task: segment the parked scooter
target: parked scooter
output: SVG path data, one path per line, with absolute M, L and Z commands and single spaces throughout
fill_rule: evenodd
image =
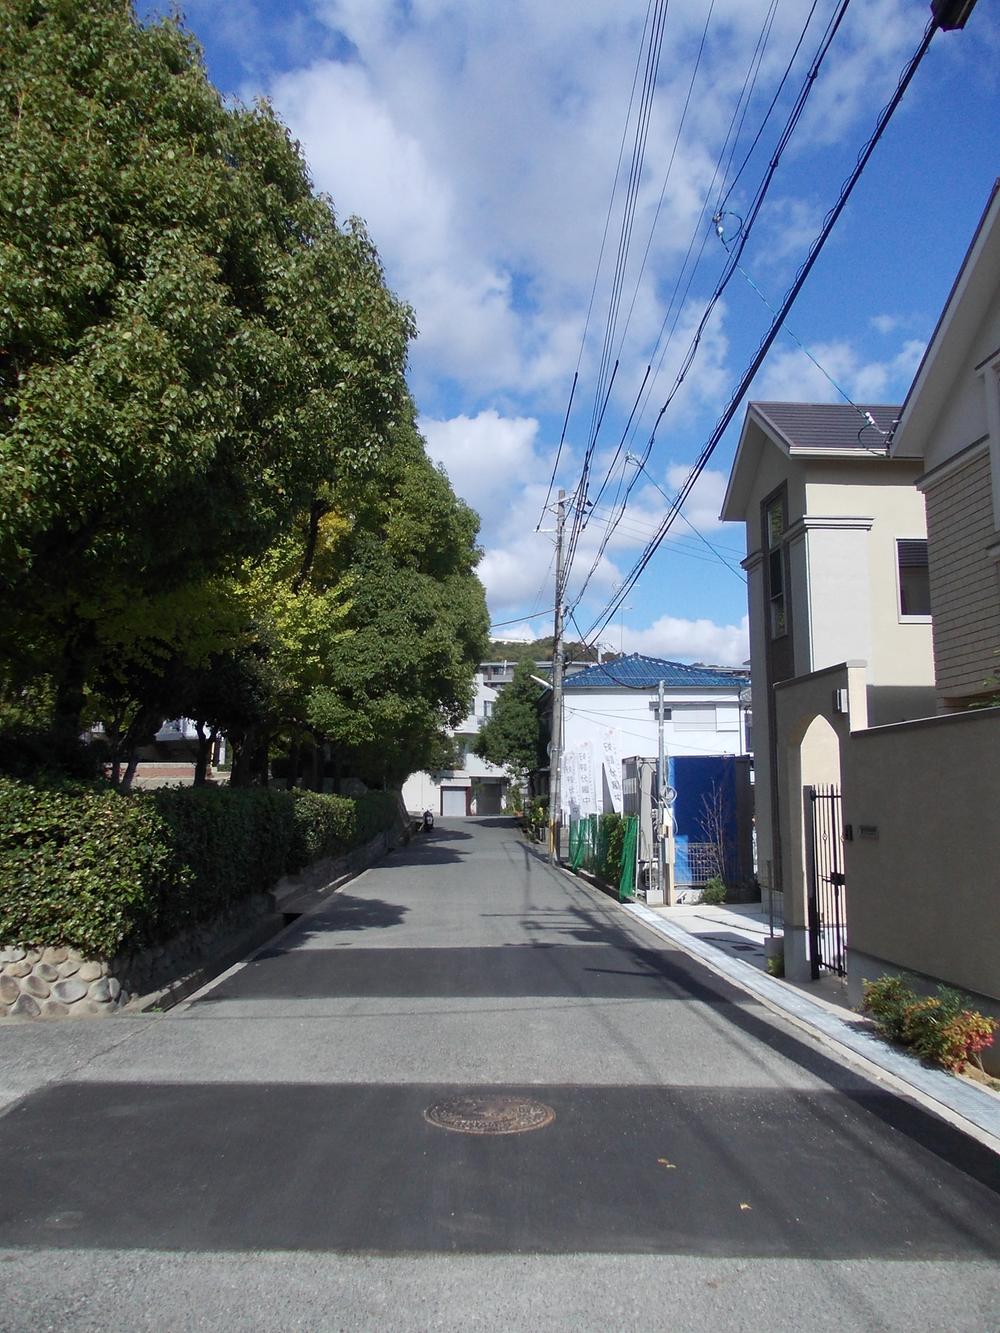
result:
M 429 809 L 424 811 L 423 816 L 423 827 L 426 832 L 434 827 L 434 818 L 432 813 Z

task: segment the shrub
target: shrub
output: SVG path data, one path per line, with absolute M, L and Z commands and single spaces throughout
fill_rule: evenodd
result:
M 536 797 L 524 805 L 523 817 L 525 825 L 529 830 L 540 829 L 547 825 L 549 816 L 547 802 L 540 797 Z
M 5 888 L 0 900 L 0 942 L 11 945 L 68 945 L 99 956 L 111 956 L 126 938 L 151 939 L 161 902 L 187 894 L 195 874 L 173 856 L 169 831 L 161 814 L 148 798 L 124 799 L 111 789 L 90 788 L 69 782 L 39 787 L 0 778 L 0 882 Z
M 861 1010 L 872 1015 L 880 1032 L 890 1040 L 903 1041 L 903 1023 L 906 1009 L 917 1001 L 916 994 L 901 977 L 885 975 L 875 981 L 863 981 Z
M 702 890 L 701 903 L 708 905 L 722 905 L 726 902 L 727 894 L 727 888 L 721 876 L 713 876 L 704 886 Z
M 99 957 L 109 957 L 122 948 L 158 942 L 254 893 L 267 891 L 285 872 L 364 843 L 394 822 L 399 808 L 394 792 L 373 792 L 354 798 L 263 789 L 173 788 L 124 795 L 104 786 L 75 783 L 27 784 L 0 777 L 0 943 L 7 945 L 66 945 Z
M 885 976 L 876 981 L 863 983 L 862 1010 L 871 1014 L 881 1035 L 907 1045 L 923 1060 L 954 1071 L 960 1071 L 990 1045 L 1000 1023 L 966 1006 L 965 997 L 953 989 L 939 985 L 936 996 L 920 997 L 901 978 Z
M 287 792 L 260 788 L 170 787 L 124 799 L 150 802 L 160 815 L 168 831 L 169 848 L 175 861 L 186 869 L 190 878 L 184 894 L 162 892 L 157 917 L 158 934 L 164 938 L 200 919 L 212 916 L 248 895 L 267 891 L 288 869 L 299 868 L 294 859 L 295 838 L 294 805 Z
M 598 837 L 596 874 L 608 884 L 618 885 L 621 875 L 621 863 L 624 846 L 625 824 L 621 815 L 612 812 L 600 816 L 598 823 Z

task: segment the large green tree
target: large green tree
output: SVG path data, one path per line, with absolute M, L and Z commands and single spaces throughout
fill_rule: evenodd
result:
M 514 672 L 511 682 L 501 690 L 490 716 L 480 728 L 473 747 L 476 754 L 487 761 L 502 767 L 507 767 L 526 778 L 545 763 L 544 744 L 545 734 L 538 705 L 546 689 L 532 677 L 537 670 L 535 662 L 529 659 L 519 663 Z
M 477 514 L 455 496 L 446 477 L 430 463 L 411 415 L 401 421 L 394 435 L 394 449 L 374 483 L 363 489 L 353 488 L 341 549 L 352 581 L 343 623 L 350 631 L 331 642 L 328 679 L 311 691 L 307 717 L 315 731 L 329 741 L 340 767 L 371 782 L 398 783 L 413 771 L 433 765 L 443 746 L 447 729 L 458 724 L 471 706 L 474 673 L 488 643 L 488 617 L 483 589 L 474 571 L 479 559 Z
M 404 367 L 412 317 L 387 291 L 376 254 L 360 226 L 338 227 L 329 202 L 315 196 L 299 150 L 267 107 L 226 107 L 205 76 L 197 46 L 177 21 L 140 25 L 128 0 L 4 0 L 0 13 L 0 610 L 4 623 L 0 686 L 13 693 L 49 670 L 56 712 L 67 734 L 79 725 L 86 681 L 107 647 L 107 623 L 144 610 L 165 591 L 229 569 L 265 549 L 335 480 L 376 467 L 405 398 Z

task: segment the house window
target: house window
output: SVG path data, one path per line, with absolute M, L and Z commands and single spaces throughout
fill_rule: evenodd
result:
M 899 613 L 902 620 L 927 620 L 931 613 L 929 583 L 928 548 L 927 539 L 901 539 L 896 541 Z
M 672 719 L 675 730 L 679 732 L 690 731 L 704 731 L 713 732 L 717 731 L 716 722 L 716 711 L 714 705 L 673 705 Z
M 768 588 L 770 633 L 772 638 L 782 637 L 788 633 L 782 537 L 785 525 L 784 504 L 783 496 L 779 496 L 768 503 L 765 509 L 765 539 L 768 563 Z
M 483 717 L 486 718 L 490 717 L 492 713 L 495 701 L 489 700 L 485 700 L 483 703 Z

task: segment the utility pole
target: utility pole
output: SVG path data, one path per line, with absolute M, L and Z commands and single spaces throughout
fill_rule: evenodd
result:
M 661 902 L 664 901 L 666 884 L 666 862 L 665 818 L 667 809 L 664 798 L 667 781 L 667 768 L 665 760 L 664 710 L 665 706 L 664 683 L 661 678 L 658 685 L 658 718 L 657 817 L 658 887 Z
M 563 545 L 566 507 L 564 490 L 559 490 L 557 509 L 555 580 L 555 611 L 552 674 L 552 725 L 550 749 L 549 814 L 549 862 L 557 866 L 560 860 L 562 734 L 564 649 L 563 644 L 563 593 Z

